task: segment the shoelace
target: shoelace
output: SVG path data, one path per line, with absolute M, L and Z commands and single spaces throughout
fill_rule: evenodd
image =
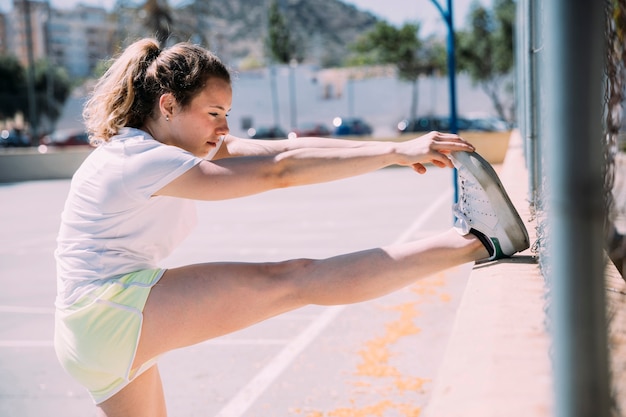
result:
M 458 175 L 459 195 L 458 202 L 453 207 L 453 211 L 456 218 L 455 227 L 461 229 L 463 233 L 468 233 L 473 223 L 472 218 L 475 216 L 494 216 L 494 213 L 485 211 L 485 208 L 490 209 L 491 205 L 487 199 L 484 191 L 480 185 L 471 175 L 467 175 L 464 169 L 461 167 L 457 169 Z

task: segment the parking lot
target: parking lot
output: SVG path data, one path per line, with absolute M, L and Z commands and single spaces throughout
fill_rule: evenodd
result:
M 388 416 L 417 416 L 428 399 L 469 270 L 469 265 L 422 280 L 409 288 L 371 302 L 329 308 L 309 306 L 234 334 L 165 355 L 160 364 L 170 416 L 271 417 L 297 416 L 314 417 L 383 415 Z M 333 183 L 275 191 L 238 200 L 198 204 L 200 222 L 195 232 L 163 265 L 172 266 L 188 263 L 222 260 L 251 262 L 301 257 L 323 257 L 428 235 L 447 229 L 451 224 L 452 175 L 450 170 L 432 169 L 422 177 L 405 168 L 391 168 L 367 175 Z M 0 416 L 30 417 L 53 415 L 72 417 L 95 415 L 89 397 L 57 364 L 52 344 L 55 283 L 54 251 L 58 219 L 70 181 L 54 180 L 0 185 L 0 246 L 0 354 Z

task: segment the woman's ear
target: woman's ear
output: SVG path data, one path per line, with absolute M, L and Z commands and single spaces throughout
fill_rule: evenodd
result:
M 176 101 L 174 97 L 171 93 L 165 93 L 160 96 L 159 101 L 159 110 L 162 116 L 168 120 L 173 116 L 176 105 Z

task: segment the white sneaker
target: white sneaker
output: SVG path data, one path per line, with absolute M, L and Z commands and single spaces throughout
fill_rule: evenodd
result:
M 471 233 L 477 236 L 488 250 L 490 255 L 486 260 L 492 260 L 508 257 L 529 247 L 529 237 L 523 222 L 507 194 L 495 171 L 487 161 L 475 152 L 454 152 L 449 156 L 457 169 L 459 192 L 458 202 L 453 208 L 456 219 L 454 227 L 463 235 Z

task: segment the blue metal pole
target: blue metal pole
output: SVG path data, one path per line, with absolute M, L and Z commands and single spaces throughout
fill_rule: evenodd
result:
M 447 10 L 444 10 L 440 3 L 436 0 L 431 0 L 442 16 L 448 28 L 447 47 L 447 59 L 449 87 L 450 119 L 450 133 L 458 133 L 457 107 L 456 98 L 456 70 L 455 45 L 452 0 L 447 0 Z M 457 172 L 455 168 L 453 171 L 454 203 L 458 202 L 458 191 Z
M 444 16 L 448 27 L 447 50 L 447 57 L 449 80 L 450 108 L 450 131 L 455 134 L 458 133 L 457 108 L 456 97 L 456 70 L 455 47 L 455 41 L 453 19 L 452 0 L 447 0 L 447 14 Z

